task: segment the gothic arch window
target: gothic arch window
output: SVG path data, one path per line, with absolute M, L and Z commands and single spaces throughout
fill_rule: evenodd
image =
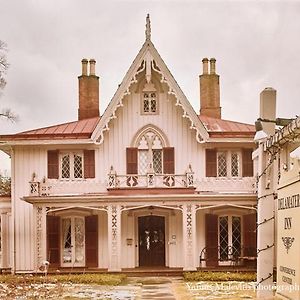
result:
M 157 129 L 153 127 L 148 127 L 143 129 L 140 133 L 136 135 L 132 148 L 127 148 L 127 174 L 133 174 L 146 175 L 147 173 L 164 174 L 174 174 L 174 147 L 167 147 L 168 143 L 166 137 Z
M 141 135 L 137 145 L 138 151 L 138 174 L 144 175 L 149 172 L 153 172 L 157 174 L 163 174 L 163 143 L 161 138 L 158 134 L 150 130 Z

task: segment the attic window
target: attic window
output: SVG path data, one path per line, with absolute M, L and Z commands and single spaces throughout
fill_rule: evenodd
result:
M 157 100 L 156 93 L 154 92 L 144 92 L 143 97 L 143 112 L 149 114 L 157 113 Z

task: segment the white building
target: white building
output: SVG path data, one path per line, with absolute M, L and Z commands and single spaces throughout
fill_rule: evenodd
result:
M 12 183 L 11 203 L 6 199 L 7 205 L 0 206 L 1 218 L 1 233 L 2 267 L 10 266 L 13 272 L 32 272 L 38 270 L 44 260 L 49 260 L 52 268 L 74 267 L 118 271 L 140 267 L 165 267 L 195 270 L 199 267 L 215 267 L 231 264 L 236 257 L 251 256 L 256 252 L 256 196 L 251 153 L 255 146 L 253 139 L 255 132 L 254 126 L 221 119 L 219 77 L 216 73 L 215 59 L 203 59 L 203 73 L 200 77 L 201 108 L 200 115 L 196 113 L 175 80 L 151 41 L 150 20 L 147 16 L 146 40 L 102 116 L 99 113 L 99 79 L 95 74 L 95 60 L 82 60 L 82 74 L 79 78 L 79 100 L 78 121 L 33 130 L 16 134 L 0 136 L 0 148 L 11 157 Z

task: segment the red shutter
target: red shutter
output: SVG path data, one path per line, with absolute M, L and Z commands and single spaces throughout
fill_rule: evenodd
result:
M 210 214 L 206 214 L 205 217 L 205 231 L 206 251 L 206 266 L 217 266 L 218 264 L 218 216 L 216 215 Z
M 216 177 L 217 175 L 217 153 L 216 149 L 206 149 L 206 177 Z
M 59 177 L 59 154 L 58 150 L 50 150 L 47 152 L 48 160 L 48 178 L 51 179 L 58 179 Z
M 84 178 L 95 178 L 95 151 L 93 150 L 84 150 Z
M 174 157 L 175 157 L 174 151 L 174 147 L 167 147 L 163 148 L 163 173 L 166 174 L 175 174 L 175 161 Z
M 86 262 L 86 266 L 89 267 L 98 267 L 98 215 L 92 215 L 90 216 L 86 216 L 85 219 L 85 244 Z
M 138 172 L 138 167 L 137 163 L 138 157 L 138 149 L 136 148 L 126 148 L 126 152 L 127 166 L 127 174 L 137 174 Z
M 59 267 L 60 265 L 60 217 L 54 216 L 47 216 L 46 220 L 47 236 L 47 259 L 50 263 L 50 267 Z
M 243 218 L 243 251 L 244 249 L 243 255 L 246 256 L 256 256 L 256 249 L 257 245 L 256 236 L 256 213 L 251 213 L 253 214 L 244 215 Z
M 250 149 L 242 149 L 242 176 L 245 177 L 252 177 L 253 175 L 253 168 L 252 151 L 254 150 Z

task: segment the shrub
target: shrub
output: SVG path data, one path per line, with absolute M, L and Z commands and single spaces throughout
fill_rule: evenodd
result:
M 28 275 L 0 275 L 0 283 L 15 284 L 19 284 L 42 283 L 48 282 L 46 283 L 68 283 L 66 282 L 81 284 L 86 284 L 109 285 L 120 285 L 126 283 L 126 275 L 120 274 L 117 275 L 113 274 L 88 274 L 68 274 L 54 275 L 50 274 L 46 277 L 43 275 L 36 276 Z
M 187 272 L 183 274 L 185 282 L 186 281 L 255 281 L 256 279 L 256 273 L 252 272 L 253 273 L 229 272 L 210 272 L 212 271 L 203 272 L 199 271 L 201 272 Z

